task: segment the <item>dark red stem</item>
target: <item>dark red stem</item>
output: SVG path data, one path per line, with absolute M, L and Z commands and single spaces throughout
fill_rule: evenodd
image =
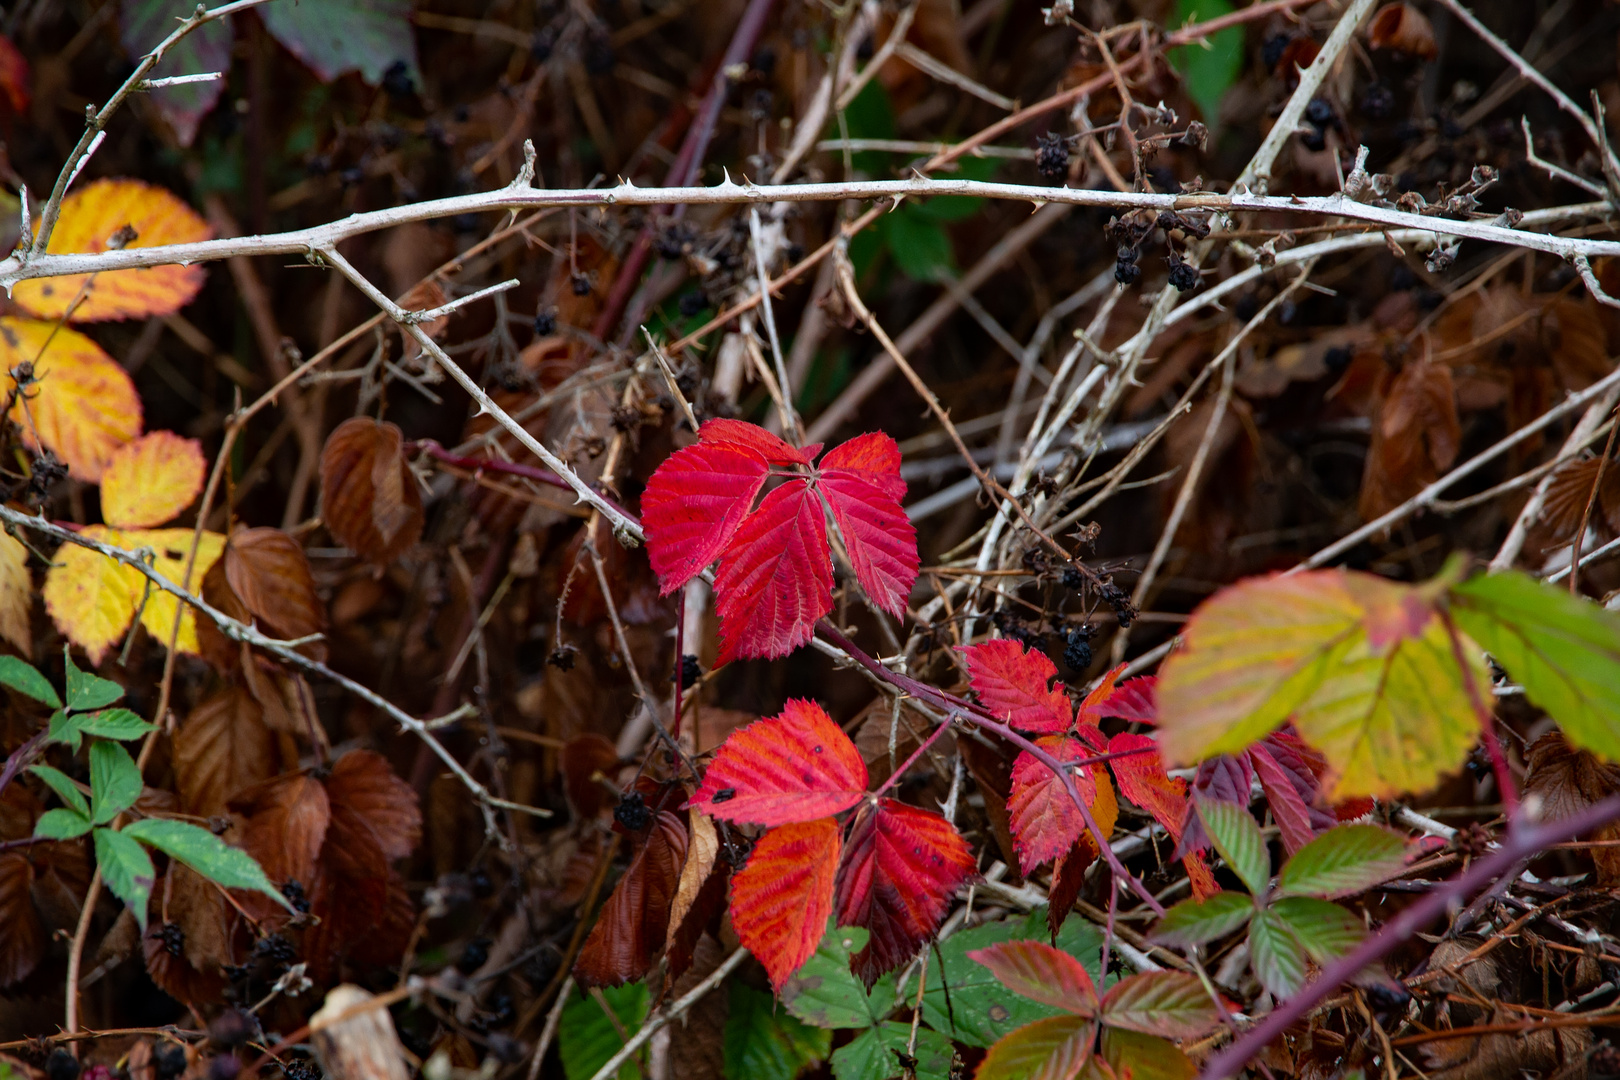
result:
M 1459 901 L 1516 868 L 1518 863 L 1550 847 L 1620 819 L 1620 796 L 1611 796 L 1568 818 L 1545 824 L 1516 824 L 1511 827 L 1497 850 L 1474 862 L 1467 871 L 1441 885 L 1388 922 L 1352 952 L 1326 966 L 1317 979 L 1286 1000 L 1240 1038 L 1209 1061 L 1199 1080 L 1229 1080 L 1250 1063 L 1263 1049 L 1314 1008 L 1327 995 L 1390 952 Z
M 479 458 L 457 455 L 447 450 L 435 440 L 425 439 L 404 444 L 407 452 L 421 452 L 445 464 L 475 472 L 497 472 L 521 477 L 562 489 L 572 493 L 574 489 L 558 475 L 540 467 L 490 458 Z M 637 521 L 636 517 L 599 489 L 596 493 L 610 506 L 631 521 Z

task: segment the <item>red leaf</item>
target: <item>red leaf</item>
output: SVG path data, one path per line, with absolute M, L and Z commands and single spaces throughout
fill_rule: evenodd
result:
M 1168 1038 L 1194 1038 L 1203 1034 L 1219 1022 L 1219 1012 L 1198 978 L 1182 972 L 1156 971 L 1128 977 L 1119 981 L 1105 995 L 1101 1004 L 1101 1018 L 1105 1025 Z
M 1186 783 L 1168 776 L 1154 740 L 1146 735 L 1122 733 L 1112 737 L 1108 744 L 1108 753 L 1140 750 L 1144 752 L 1112 759 L 1110 763 L 1124 797 L 1150 814 L 1178 840 L 1186 811 Z
M 843 536 L 852 567 L 863 588 L 877 606 L 899 618 L 904 616 L 906 602 L 920 566 L 915 531 L 900 503 L 907 487 L 899 474 L 900 456 L 897 444 L 887 434 L 871 433 L 854 438 L 829 452 L 821 462 L 819 486 Z
M 574 975 L 583 986 L 615 986 L 642 978 L 665 943 L 670 909 L 686 853 L 688 839 L 685 824 L 678 815 L 661 810 L 654 827 L 602 909 L 574 967 Z
M 713 419 L 702 424 L 699 430 L 700 441 L 705 444 L 729 446 L 744 449 L 756 454 L 772 464 L 789 465 L 809 465 L 821 444 L 799 450 L 763 428 L 746 422 L 727 419 Z
M 1075 713 L 1077 723 L 1094 725 L 1098 720 L 1115 714 L 1106 707 L 1116 691 L 1115 682 L 1124 669 L 1126 665 L 1120 664 L 1105 674 L 1096 687 L 1091 690 L 1081 702 Z
M 961 649 L 967 661 L 972 685 L 986 709 L 1020 730 L 1053 733 L 1068 731 L 1073 719 L 1073 709 L 1064 691 L 1050 685 L 1057 672 L 1050 659 L 1040 652 L 1026 651 L 1023 646 L 1009 639 L 997 639 Z
M 415 790 L 396 774 L 381 755 L 369 750 L 352 750 L 336 761 L 326 783 L 333 821 L 343 814 L 353 817 L 355 828 L 364 830 L 388 860 L 404 858 L 413 851 L 421 836 L 422 819 Z
M 731 444 L 702 443 L 682 449 L 663 462 L 649 479 L 641 500 L 643 528 L 646 534 L 649 559 L 665 596 L 685 584 L 721 555 L 750 510 L 770 471 L 766 459 L 753 449 Z M 721 421 L 709 421 L 704 430 Z
M 1043 942 L 1028 940 L 1011 940 L 967 953 L 968 957 L 987 968 L 1004 987 L 1025 998 L 1080 1016 L 1089 1017 L 1096 1015 L 1099 1003 L 1096 987 L 1079 960 L 1067 953 Z
M 0 854 L 0 928 L 0 986 L 8 986 L 28 976 L 46 953 L 47 937 L 35 908 L 31 893 L 35 878 L 33 867 L 26 853 L 13 853 Z
M 760 960 L 778 991 L 816 950 L 832 911 L 836 873 L 841 853 L 839 830 L 833 817 L 791 824 L 769 830 L 757 843 L 745 867 L 732 880 L 731 917 L 740 942 Z
M 953 825 L 942 816 L 885 798 L 862 810 L 850 831 L 846 858 L 837 882 L 838 926 L 861 926 L 870 932 L 869 946 L 854 958 L 855 971 L 870 985 L 886 972 L 911 958 L 938 928 L 954 892 L 974 874 L 974 859 L 969 847 Z
M 1022 873 L 1027 877 L 1035 868 L 1067 852 L 1073 844 L 1087 834 L 1085 822 L 1061 778 L 1046 765 L 1024 751 L 1014 765 L 1008 811 Z M 1092 764 L 1086 771 L 1072 773 L 1076 788 L 1104 832 L 1110 831 L 1117 816 L 1117 806 L 1105 766 Z M 1060 762 L 1069 762 L 1093 755 L 1093 750 L 1077 739 L 1065 736 L 1047 736 L 1036 743 Z
M 1157 724 L 1156 684 L 1158 676 L 1144 676 L 1120 682 L 1102 705 L 1100 715 L 1104 717 L 1116 717 L 1127 721 Z
M 1292 855 L 1314 838 L 1310 810 L 1300 795 L 1290 774 L 1265 748 L 1262 743 L 1250 748 L 1247 756 L 1266 793 L 1268 803 L 1279 828 L 1287 853 Z
M 815 622 L 833 608 L 831 560 L 820 504 L 805 480 L 793 479 L 767 494 L 756 511 L 743 521 L 722 558 L 716 581 L 716 608 L 721 620 L 721 643 L 716 667 L 738 657 L 778 658 L 810 640 Z
M 992 1046 L 975 1072 L 975 1080 L 1076 1080 L 1108 1075 L 1095 1068 L 1098 1063 L 1091 1050 L 1096 1038 L 1096 1027 L 1091 1022 L 1072 1016 L 1057 1016 L 1036 1021 L 1013 1030 Z
M 827 817 L 852 807 L 866 795 L 867 771 L 856 746 L 816 702 L 790 699 L 779 716 L 759 720 L 731 734 L 708 768 L 702 785 L 687 804 L 720 819 L 773 826 Z

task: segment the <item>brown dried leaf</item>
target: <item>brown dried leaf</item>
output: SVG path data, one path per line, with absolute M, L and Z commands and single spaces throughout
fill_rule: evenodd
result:
M 601 734 L 586 733 L 569 740 L 561 751 L 560 762 L 567 797 L 578 819 L 588 821 L 598 816 L 615 798 L 605 785 L 614 781 L 619 759 L 615 745 Z
M 402 433 L 396 425 L 358 416 L 342 423 L 328 439 L 321 457 L 322 512 L 324 521 L 334 538 L 370 562 L 385 563 L 399 556 L 419 539 L 424 519 L 420 490 L 404 458 Z
M 1548 487 L 1542 511 L 1542 523 L 1554 543 L 1570 540 L 1581 527 L 1594 484 L 1598 482 L 1599 459 L 1595 457 L 1568 462 L 1557 470 Z M 1610 461 L 1603 469 L 1598 502 L 1593 511 L 1591 524 L 1605 523 L 1611 530 L 1620 531 L 1620 463 Z
M 258 860 L 271 880 L 279 884 L 294 879 L 307 887 L 315 875 L 316 865 L 332 820 L 332 811 L 326 788 L 312 777 L 301 773 L 277 777 L 241 792 L 228 805 L 247 819 L 241 830 L 240 845 Z
M 617 986 L 646 975 L 666 939 L 668 918 L 687 849 L 686 827 L 678 815 L 661 810 L 655 824 L 603 908 L 574 966 L 574 975 L 582 986 Z
M 1525 796 L 1540 799 L 1540 819 L 1557 820 L 1570 817 L 1620 790 L 1620 766 L 1607 763 L 1588 752 L 1571 747 L 1561 733 L 1554 731 L 1539 738 L 1528 750 Z M 1598 885 L 1605 888 L 1620 883 L 1620 848 L 1598 847 L 1590 850 L 1596 864 Z M 1595 831 L 1590 838 L 1597 840 L 1620 840 L 1620 827 L 1609 825 Z
M 327 613 L 317 594 L 313 575 L 302 547 L 288 534 L 273 528 L 252 528 L 235 532 L 227 543 L 223 560 L 225 576 L 232 590 L 257 622 L 279 636 L 288 639 L 296 639 L 325 631 Z
M 1460 445 L 1461 434 L 1451 372 L 1443 363 L 1421 362 L 1408 365 L 1391 381 L 1373 418 L 1372 438 L 1365 465 L 1360 503 L 1362 518 L 1370 520 L 1401 503 L 1432 482 L 1455 461 Z
M 1368 43 L 1374 49 L 1387 49 L 1425 60 L 1433 59 L 1438 54 L 1434 31 L 1428 19 L 1414 7 L 1405 3 L 1390 3 L 1380 8 L 1374 15 L 1367 31 Z
M 1054 866 L 1048 904 L 1048 927 L 1054 943 L 1063 923 L 1067 918 L 1080 894 L 1084 884 L 1086 870 L 1096 858 L 1097 848 L 1087 833 L 1074 843 L 1068 852 L 1058 858 Z
M 160 898 L 167 893 L 166 918 L 181 928 L 182 956 L 170 954 L 156 924 L 141 942 L 148 973 L 161 990 L 180 1001 L 203 1004 L 218 998 L 226 985 L 221 965 L 231 963 L 229 909 L 220 889 L 183 865 L 172 861 L 167 872 L 168 881 L 154 894 Z
M 700 890 L 714 868 L 719 847 L 718 835 L 712 819 L 696 808 L 688 811 L 688 847 L 669 914 L 669 935 L 673 936 L 691 910 Z
M 422 819 L 415 790 L 395 773 L 384 757 L 371 751 L 356 750 L 343 755 L 332 768 L 326 787 L 331 803 L 334 821 L 341 815 L 354 818 L 357 827 L 363 827 L 370 832 L 378 849 L 390 860 L 404 858 L 412 852 L 421 838 Z
M 0 855 L 0 986 L 6 986 L 21 980 L 30 974 L 44 955 L 46 944 L 45 930 L 34 907 L 32 893 L 35 877 L 33 866 L 25 853 L 13 852 Z
M 1556 1075 L 1561 1080 L 1584 1080 L 1587 1074 L 1586 1053 L 1591 1044 L 1591 1031 L 1585 1028 L 1556 1028 L 1442 1040 L 1423 1044 L 1423 1055 L 1430 1067 L 1424 1074 L 1431 1080 L 1513 1080 L 1526 1074 Z M 1484 1022 L 1490 1024 L 1513 1025 L 1522 1020 L 1522 1013 L 1498 1005 Z
M 280 750 L 273 734 L 264 724 L 262 710 L 248 690 L 231 685 L 198 705 L 174 735 L 174 769 L 183 807 L 189 813 L 205 817 L 221 813 L 234 795 L 250 786 L 266 780 L 277 771 Z

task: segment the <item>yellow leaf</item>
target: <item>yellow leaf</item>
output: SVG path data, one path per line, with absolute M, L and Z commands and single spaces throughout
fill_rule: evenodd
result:
M 147 579 L 139 570 L 77 545 L 65 544 L 56 552 L 56 565 L 48 572 L 43 592 L 47 610 L 59 629 L 70 641 L 84 649 L 93 664 L 99 665 L 110 650 L 121 642 L 144 596 L 146 600 L 140 622 L 154 638 L 166 646 L 172 629 L 179 599 L 153 586 L 147 594 Z M 118 531 L 104 526 L 87 526 L 82 536 L 134 552 L 144 547 L 153 549 L 153 568 L 168 579 L 193 591 L 223 551 L 225 538 L 218 533 L 203 532 L 188 585 L 181 580 L 192 537 L 192 529 Z M 194 613 L 188 609 L 183 613 L 176 647 L 180 652 L 196 653 L 198 649 Z
M 109 249 L 109 241 L 126 225 L 133 228 L 136 236 L 123 247 L 143 247 L 207 240 L 212 234 L 206 222 L 180 199 L 163 189 L 130 179 L 104 179 L 86 185 L 63 200 L 60 217 L 49 244 L 48 253 L 98 253 Z M 201 265 L 167 266 L 33 279 L 16 284 L 12 299 L 40 318 L 85 322 L 174 314 L 192 300 L 201 287 L 206 273 Z
M 29 554 L 24 545 L 10 535 L 0 532 L 0 636 L 13 645 L 26 657 L 32 654 L 31 614 L 33 587 L 31 575 L 27 566 Z
M 1306 743 L 1323 753 L 1330 766 L 1322 786 L 1330 802 L 1360 795 L 1386 796 L 1432 788 L 1441 776 L 1460 767 L 1481 732 L 1473 694 L 1489 697 L 1490 677 L 1478 647 L 1464 639 L 1456 642 L 1425 590 L 1346 570 L 1247 580 L 1214 595 L 1194 612 L 1183 633 L 1185 645 L 1164 662 L 1157 688 L 1160 746 L 1168 763 L 1186 764 L 1218 754 L 1238 752 L 1290 719 Z
M 128 374 L 92 340 L 77 331 L 48 322 L 3 316 L 0 320 L 0 371 L 8 397 L 18 384 L 9 372 L 24 363 L 32 364 L 34 380 L 12 407 L 10 419 L 20 426 L 25 442 L 35 450 L 42 444 L 65 462 L 76 479 L 98 481 L 108 458 L 116 448 L 139 435 L 142 427 L 142 403 Z
M 121 528 L 144 528 L 167 522 L 188 506 L 202 489 L 206 464 L 199 442 L 165 431 L 151 432 L 117 449 L 109 460 L 101 479 L 101 506 L 103 519 L 110 525 Z

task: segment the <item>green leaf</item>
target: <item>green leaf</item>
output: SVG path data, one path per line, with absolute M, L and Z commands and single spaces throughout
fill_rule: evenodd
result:
M 90 746 L 89 757 L 93 812 L 92 819 L 95 824 L 104 825 L 135 804 L 142 790 L 142 778 L 140 770 L 125 748 L 115 742 L 97 741 Z
M 169 819 L 150 818 L 127 825 L 122 832 L 163 852 L 205 877 L 225 887 L 262 892 L 290 911 L 297 912 L 270 881 L 257 861 L 245 851 L 228 845 L 208 830 L 188 823 Z
M 1221 101 L 1238 76 L 1243 62 L 1244 33 L 1240 27 L 1230 27 L 1211 36 L 1207 45 L 1193 44 L 1172 50 L 1170 54 L 1171 63 L 1185 76 L 1189 96 L 1197 103 L 1206 123 L 1213 127 L 1218 126 Z M 1176 20 L 1180 23 L 1203 22 L 1231 13 L 1233 9 L 1228 0 L 1178 0 Z
M 1311 959 L 1320 966 L 1351 951 L 1366 937 L 1364 924 L 1351 912 L 1327 901 L 1303 897 L 1280 899 L 1270 907 L 1272 915 L 1283 922 Z
M 1194 1080 L 1198 1072 L 1196 1065 L 1176 1046 L 1165 1039 L 1120 1028 L 1108 1027 L 1103 1030 L 1101 1040 L 1101 1056 L 1114 1070 L 1116 1076 L 1124 1075 L 1122 1070 L 1127 1065 L 1130 1069 L 1131 1080 Z
M 886 245 L 902 272 L 915 281 L 932 282 L 948 278 L 953 275 L 955 265 L 953 248 L 949 236 L 939 224 L 925 219 L 912 206 L 904 205 L 880 219 L 879 228 Z
M 880 981 L 870 994 L 850 969 L 850 956 L 865 948 L 869 935 L 867 930 L 853 927 L 835 928 L 830 926 L 816 952 L 781 988 L 781 1000 L 790 1013 L 805 1023 L 821 1028 L 858 1028 L 872 1026 L 892 1011 L 892 982 Z
M 1027 916 L 1006 919 L 957 932 L 942 942 L 930 959 L 930 973 L 923 997 L 923 1020 L 931 1027 L 964 1044 L 986 1048 L 1028 1022 L 1062 1014 L 1062 1010 L 1037 1003 L 1006 989 L 987 968 L 967 957 L 967 953 L 1012 940 L 1049 941 L 1045 908 L 1038 908 Z M 1080 960 L 1095 984 L 1102 985 L 1100 965 L 1101 933 L 1079 915 L 1071 915 L 1060 929 L 1056 947 Z
M 1154 940 L 1176 947 L 1199 945 L 1218 939 L 1246 924 L 1255 912 L 1254 899 L 1245 894 L 1223 891 L 1201 902 L 1195 899 L 1188 899 L 1172 906 L 1154 929 L 1151 936 Z
M 60 708 L 62 703 L 54 687 L 34 666 L 16 656 L 0 656 L 0 683 L 24 695 L 54 708 Z
M 1193 1038 L 1203 1034 L 1219 1021 L 1219 1015 L 1209 995 L 1196 977 L 1182 972 L 1159 971 L 1140 974 L 1123 979 L 1104 996 L 1099 1016 L 1105 1025 L 1168 1038 Z
M 1251 967 L 1262 985 L 1279 999 L 1295 994 L 1304 986 L 1308 971 L 1307 954 L 1282 917 L 1270 910 L 1259 912 L 1251 923 L 1249 938 Z
M 94 830 L 94 842 L 98 866 L 104 882 L 112 893 L 125 902 L 135 916 L 143 934 L 146 928 L 147 905 L 155 879 L 155 873 L 151 859 L 145 849 L 125 833 L 99 827 Z
M 419 88 L 422 83 L 411 17 L 411 0 L 280 0 L 256 12 L 272 35 L 315 72 L 322 81 L 329 82 L 350 71 L 358 71 L 366 83 L 376 87 L 390 67 L 400 62 Z
M 1091 1020 L 1074 1016 L 1058 1016 L 1034 1022 L 1017 1029 L 993 1045 L 975 1074 L 975 1080 L 1026 1080 L 1031 1077 L 1073 1077 L 1088 1057 L 1095 1037 L 1095 1026 Z
M 58 709 L 49 717 L 47 743 L 60 743 L 68 745 L 71 751 L 76 754 L 82 745 L 83 733 L 80 716 L 67 714 L 64 710 Z
M 88 819 L 90 815 L 89 804 L 70 777 L 53 767 L 46 765 L 34 765 L 28 770 L 51 787 L 68 807 Z
M 892 1021 L 868 1029 L 852 1042 L 833 1054 L 831 1060 L 833 1075 L 839 1080 L 891 1080 L 904 1072 L 900 1056 L 906 1052 L 912 1028 L 910 1023 Z M 915 1046 L 916 1080 L 949 1080 L 954 1050 L 949 1040 L 931 1029 L 919 1026 Z
M 1326 899 L 1356 894 L 1398 874 L 1405 866 L 1406 841 L 1390 830 L 1371 825 L 1342 825 L 1330 830 L 1306 844 L 1283 866 L 1278 876 L 1278 894 L 1286 896 L 1314 896 Z
M 1219 753 L 1237 753 L 1290 719 L 1305 742 L 1323 754 L 1331 767 L 1322 782 L 1329 803 L 1364 794 L 1383 797 L 1432 787 L 1442 775 L 1459 768 L 1478 739 L 1481 724 L 1467 683 L 1483 694 L 1489 686 L 1487 667 L 1475 650 L 1463 649 L 1460 664 L 1446 622 L 1438 617 L 1434 600 L 1446 583 L 1410 587 L 1358 572 L 1335 570 L 1251 579 L 1222 590 L 1199 606 L 1183 629 L 1184 645 L 1165 660 L 1157 687 L 1160 747 L 1168 765 L 1185 765 Z
M 123 741 L 133 741 L 156 729 L 155 725 L 145 721 L 129 709 L 106 709 L 101 711 L 75 715 L 73 720 L 84 734 Z
M 121 699 L 125 691 L 119 684 L 80 670 L 73 661 L 69 649 L 64 645 L 66 669 L 66 708 L 74 713 L 102 708 Z
M 1206 830 L 1218 852 L 1255 897 L 1263 895 L 1270 884 L 1270 854 L 1262 833 L 1246 806 L 1221 801 L 1198 800 L 1197 810 Z
M 831 1031 L 807 1026 L 779 1009 L 771 994 L 751 988 L 740 982 L 733 982 L 730 987 L 729 1013 L 724 1032 L 724 1075 L 742 1080 L 794 1080 L 805 1068 L 824 1059 L 831 1049 Z
M 65 808 L 55 808 L 44 812 L 36 822 L 33 836 L 60 840 L 71 839 L 85 834 L 91 829 L 92 823 L 87 817 L 73 810 Z
M 567 1080 L 590 1080 L 625 1043 L 613 1022 L 592 996 L 576 996 L 564 1007 L 558 1032 L 558 1048 Z M 604 988 L 601 992 L 625 1032 L 635 1032 L 647 1014 L 648 996 L 646 985 L 639 982 L 619 987 Z M 640 1080 L 641 1074 L 633 1056 L 619 1068 L 618 1080 Z
M 1516 572 L 1477 576 L 1455 587 L 1451 593 L 1451 611 L 1456 624 L 1484 649 L 1524 688 L 1528 699 L 1554 719 L 1571 743 L 1613 760 L 1620 759 L 1620 615 Z M 1489 683 L 1480 683 L 1480 693 L 1487 694 Z

